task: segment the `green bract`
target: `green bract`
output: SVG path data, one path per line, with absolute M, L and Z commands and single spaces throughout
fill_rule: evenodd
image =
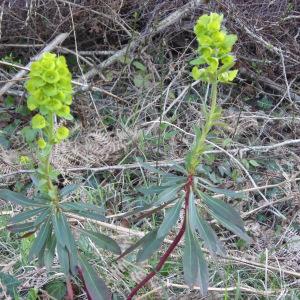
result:
M 46 127 L 46 122 L 45 118 L 41 115 L 40 114 L 36 114 L 32 119 L 32 128 L 35 129 L 41 129 L 45 127 Z
M 61 117 L 69 119 L 71 118 L 69 105 L 71 104 L 72 100 L 71 96 L 72 92 L 71 79 L 71 75 L 68 69 L 65 58 L 62 56 L 58 57 L 54 54 L 50 53 L 45 53 L 41 59 L 32 63 L 29 75 L 29 79 L 26 84 L 26 88 L 29 94 L 27 105 L 30 110 L 39 110 L 41 114 L 46 115 L 50 113 L 54 113 Z
M 218 81 L 226 83 L 233 81 L 237 74 L 237 70 L 229 71 L 229 70 L 234 64 L 234 56 L 230 54 L 233 46 L 237 39 L 236 35 L 232 34 L 227 34 L 226 31 L 221 29 L 221 24 L 223 20 L 223 16 L 216 13 L 212 13 L 209 15 L 204 15 L 199 18 L 194 28 L 194 30 L 199 45 L 198 49 L 199 57 L 190 62 L 194 66 L 192 70 L 192 75 L 195 80 L 201 80 L 210 83 Z M 203 68 L 199 68 L 200 65 L 203 65 Z
M 56 134 L 57 139 L 60 140 L 66 139 L 69 135 L 69 129 L 63 126 L 59 128 L 58 127 Z

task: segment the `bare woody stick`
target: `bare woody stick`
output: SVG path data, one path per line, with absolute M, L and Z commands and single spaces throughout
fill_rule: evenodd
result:
M 171 14 L 166 18 L 159 22 L 157 26 L 152 28 L 148 34 L 144 36 L 139 36 L 134 39 L 127 45 L 123 48 L 119 50 L 113 55 L 101 63 L 84 74 L 82 76 L 80 79 L 82 81 L 87 80 L 92 78 L 98 74 L 99 70 L 103 69 L 109 66 L 121 57 L 127 54 L 131 50 L 135 48 L 142 43 L 148 38 L 162 31 L 171 25 L 175 23 L 192 10 L 198 7 L 206 1 L 203 0 L 192 0 L 184 6 Z
M 32 62 L 39 59 L 42 55 L 43 53 L 48 52 L 52 50 L 58 45 L 60 44 L 68 37 L 69 33 L 62 33 L 57 36 L 48 44 L 35 56 L 32 59 L 26 66 L 25 68 L 21 70 L 8 82 L 0 89 L 0 97 L 10 89 L 18 79 L 22 78 L 27 73 L 29 68 L 30 68 Z

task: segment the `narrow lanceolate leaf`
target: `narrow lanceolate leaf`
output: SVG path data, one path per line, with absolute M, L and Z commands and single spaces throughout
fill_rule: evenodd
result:
M 145 187 L 141 187 L 137 188 L 137 192 L 138 191 L 146 196 L 148 196 L 160 193 L 161 192 L 164 190 L 165 190 L 166 187 L 162 186 L 152 185 L 153 186 Z
M 69 256 L 68 250 L 67 250 L 66 246 L 62 246 L 60 243 L 56 243 L 56 248 L 59 261 L 62 270 L 67 276 L 71 273 L 72 273 L 70 265 Z
M 140 248 L 141 246 L 150 241 L 156 238 L 157 234 L 157 229 L 153 230 L 148 233 L 134 244 L 132 245 L 123 252 L 117 259 L 118 260 L 127 255 L 136 249 Z
M 221 194 L 230 198 L 237 199 L 241 199 L 245 197 L 245 194 L 241 192 L 237 192 L 232 190 L 227 189 L 223 189 L 215 187 L 208 185 L 203 185 L 201 184 L 204 188 L 208 190 L 216 193 Z
M 55 255 L 56 243 L 56 237 L 53 235 L 47 240 L 46 245 L 46 246 L 44 254 L 44 262 L 47 269 L 49 271 L 53 263 L 53 260 Z
M 209 276 L 207 263 L 205 259 L 202 251 L 198 241 L 196 239 L 195 242 L 195 247 L 198 260 L 198 267 L 197 284 L 200 288 L 200 290 L 203 296 L 206 296 L 207 294 L 209 282 Z
M 224 218 L 231 221 L 232 222 L 238 226 L 243 228 L 244 225 L 242 220 L 238 212 L 235 210 L 229 205 L 223 201 L 214 198 L 200 191 L 199 192 L 202 200 L 203 200 L 210 210 L 217 214 L 219 214 Z
M 185 183 L 187 181 L 187 177 L 183 176 L 179 176 L 172 174 L 167 174 L 163 176 L 162 177 L 162 185 L 165 186 L 172 186 L 177 185 L 181 183 Z
M 9 220 L 10 223 L 17 223 L 25 221 L 33 217 L 38 215 L 44 211 L 48 209 L 46 208 L 35 208 L 37 209 L 28 210 L 24 212 L 22 212 L 16 215 Z
M 79 188 L 79 185 L 77 184 L 69 184 L 71 185 L 67 185 L 60 190 L 60 193 L 61 197 L 64 197 L 70 194 L 75 191 Z
M 19 233 L 24 232 L 33 231 L 37 228 L 36 227 L 34 223 L 35 222 L 29 222 L 25 223 L 20 223 L 9 225 L 7 227 L 8 230 L 14 233 Z
M 175 185 L 167 188 L 161 192 L 158 196 L 158 198 L 153 205 L 156 206 L 158 206 L 164 203 L 165 202 L 167 202 L 174 198 L 174 201 L 177 196 L 178 191 L 181 190 L 184 184 L 178 184 L 180 185 Z
M 151 257 L 154 252 L 159 249 L 163 242 L 164 238 L 164 237 L 159 238 L 155 237 L 157 236 L 157 229 L 151 232 L 151 233 L 155 232 L 154 238 L 153 236 L 150 240 L 150 238 L 145 241 L 144 242 L 142 248 L 137 254 L 137 256 L 136 261 L 139 262 L 143 261 Z M 150 236 L 149 234 L 148 238 Z
M 207 294 L 209 278 L 208 272 L 208 268 L 202 251 L 198 241 L 194 235 L 190 226 L 189 220 L 188 220 L 185 235 L 185 243 L 183 259 L 183 263 L 184 277 L 185 281 L 191 289 L 195 285 L 199 285 L 201 293 L 205 296 Z
M 64 210 L 77 211 L 93 212 L 97 213 L 102 214 L 104 213 L 104 209 L 96 205 L 92 204 L 75 202 L 65 202 L 60 205 Z
M 199 213 L 195 204 L 195 200 L 193 191 L 190 192 L 189 207 L 189 217 L 191 228 L 194 232 L 197 230 L 202 240 L 204 241 L 205 245 L 212 254 L 216 254 L 223 255 L 225 254 L 225 251 L 221 243 L 216 234 L 211 227 L 204 219 L 200 217 Z
M 63 203 L 59 206 L 65 211 L 70 212 L 90 219 L 94 219 L 100 221 L 105 221 L 106 219 L 104 215 L 103 214 L 103 209 L 95 205 L 83 203 L 77 203 L 73 202 L 75 203 Z
M 66 248 L 67 251 L 69 256 L 70 264 L 70 269 L 73 274 L 75 274 L 78 260 L 77 257 L 77 250 L 74 238 L 66 218 L 63 213 L 59 212 L 58 212 L 52 216 L 54 230 L 57 241 L 57 243 L 61 245 L 62 248 Z
M 187 226 L 185 233 L 185 241 L 183 259 L 183 265 L 184 277 L 185 281 L 190 288 L 197 284 L 198 266 L 198 257 L 196 252 L 197 250 L 195 247 L 195 239 L 193 235 L 193 233 L 190 227 L 191 226 Z
M 84 282 L 85 289 L 89 300 L 108 300 L 112 299 L 112 295 L 108 288 L 106 286 L 104 282 L 98 275 L 95 271 L 87 261 L 81 254 L 79 257 L 79 272 L 80 276 Z
M 162 175 L 165 175 L 165 173 L 154 167 L 149 164 L 150 163 L 144 162 L 139 162 L 139 163 L 142 167 L 150 172 Z
M 52 225 L 50 221 L 50 219 L 48 219 L 41 227 L 33 243 L 29 253 L 29 259 L 31 259 L 35 256 L 38 256 L 40 252 L 44 246 L 47 240 L 51 234 L 52 230 Z
M 114 253 L 119 255 L 121 254 L 121 250 L 119 246 L 114 240 L 107 236 L 98 232 L 91 231 L 87 230 L 81 230 L 84 234 L 84 235 L 88 237 L 99 247 L 105 250 L 108 250 Z
M 34 222 L 34 225 L 38 225 L 45 221 L 46 218 L 49 217 L 50 213 L 51 215 L 51 208 L 47 208 L 38 215 Z
M 35 202 L 34 201 L 29 199 L 23 195 L 19 193 L 17 193 L 7 189 L 0 189 L 0 199 L 11 202 L 18 205 L 25 206 L 44 206 L 43 204 Z
M 175 224 L 179 217 L 181 208 L 182 206 L 183 199 L 179 199 L 174 207 L 171 208 L 167 211 L 162 224 L 161 224 L 157 233 L 157 238 L 164 238 Z
M 221 224 L 247 242 L 251 242 L 251 238 L 247 235 L 244 229 L 244 225 L 242 220 L 239 214 L 229 205 L 222 201 L 215 199 L 208 195 L 201 192 L 199 192 L 202 199 L 208 207 L 210 212 Z
M 188 175 L 188 173 L 185 168 L 178 164 L 174 163 L 171 167 L 171 169 L 172 169 L 183 174 Z

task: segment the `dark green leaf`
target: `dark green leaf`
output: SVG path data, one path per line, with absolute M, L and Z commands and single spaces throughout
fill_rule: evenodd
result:
M 189 205 L 189 213 L 190 219 L 189 219 L 191 228 L 195 233 L 195 230 L 197 230 L 201 238 L 204 242 L 206 246 L 212 254 L 217 254 L 224 255 L 225 251 L 223 247 L 216 234 L 208 223 L 203 219 L 200 216 L 196 206 L 195 203 L 194 193 L 191 190 L 190 194 Z
M 13 217 L 8 221 L 11 223 L 18 223 L 24 221 L 41 213 L 46 210 L 48 209 L 46 208 L 37 208 L 35 209 L 30 210 L 23 212 L 22 212 Z
M 5 149 L 9 149 L 10 146 L 10 142 L 3 133 L 0 132 L 0 146 Z
M 6 287 L 7 291 L 8 294 L 12 297 L 14 297 L 17 290 L 17 288 L 21 283 L 17 278 L 7 273 L 1 272 L 0 273 L 0 281 L 1 285 Z M 1 288 L 0 289 L 0 294 L 3 292 Z
M 119 246 L 114 240 L 107 236 L 98 232 L 91 231 L 85 230 L 81 230 L 84 234 L 88 236 L 97 246 L 105 250 L 108 250 L 114 253 L 119 255 L 121 254 L 121 250 Z
M 79 188 L 79 185 L 77 184 L 69 184 L 71 185 L 67 185 L 61 189 L 60 193 L 61 197 L 64 197 L 74 192 L 75 191 Z
M 21 133 L 27 143 L 30 143 L 34 141 L 37 135 L 38 131 L 38 130 L 33 129 L 29 126 L 25 126 L 21 131 Z
M 58 243 L 56 245 L 57 253 L 60 265 L 64 274 L 68 276 L 72 271 L 70 265 L 69 255 L 68 251 L 66 247 L 61 245 L 62 244 Z
M 5 201 L 9 201 L 15 204 L 23 206 L 45 206 L 32 200 L 29 199 L 23 195 L 19 193 L 17 193 L 7 189 L 0 189 L 0 199 L 4 200 Z
M 88 212 L 96 213 L 101 215 L 104 214 L 104 209 L 96 205 L 84 203 L 72 202 L 66 202 L 61 204 L 60 205 L 63 210 L 70 211 L 75 212 L 73 213 L 83 212 L 90 213 Z M 101 217 L 105 218 L 104 216 Z
M 51 281 L 46 285 L 45 290 L 48 294 L 50 296 L 57 300 L 61 300 L 65 299 L 65 296 L 67 291 L 65 282 L 61 279 L 56 279 L 52 281 Z
M 143 237 L 134 244 L 127 249 L 117 258 L 118 260 L 130 253 L 136 249 L 140 248 L 141 246 L 150 241 L 156 238 L 157 233 L 157 229 L 154 230 L 149 232 Z
M 213 198 L 210 196 L 199 191 L 200 196 L 205 203 L 209 209 L 210 213 L 225 227 L 233 232 L 241 238 L 248 242 L 251 242 L 251 238 L 247 235 L 244 229 L 244 225 L 242 220 L 240 216 L 231 206 L 224 202 Z
M 198 266 L 198 258 L 195 247 L 195 239 L 191 230 L 189 226 L 187 226 L 185 233 L 185 241 L 183 259 L 183 265 L 184 279 L 188 286 L 191 288 L 197 283 L 197 277 L 199 269 Z
M 55 235 L 53 235 L 47 240 L 46 245 L 46 246 L 44 254 L 44 259 L 45 265 L 48 271 L 49 271 L 53 263 L 53 261 L 55 254 L 56 243 L 56 239 Z
M 220 194 L 222 194 L 230 198 L 237 199 L 241 199 L 245 197 L 245 196 L 246 195 L 241 192 L 237 192 L 232 190 L 216 188 L 216 187 L 205 185 L 203 185 L 204 188 L 210 191 Z
M 44 211 L 38 216 L 37 217 L 35 221 L 34 220 L 34 225 L 38 225 L 42 223 L 50 214 L 51 213 L 51 209 L 49 208 Z
M 182 206 L 183 199 L 179 199 L 175 205 L 167 211 L 162 224 L 161 224 L 157 233 L 157 238 L 164 238 L 175 224 L 179 217 L 181 208 Z
M 167 175 L 162 176 L 162 185 L 165 186 L 172 186 L 180 184 L 184 184 L 187 180 L 188 179 L 184 176 L 180 176 L 167 174 Z
M 195 285 L 199 285 L 202 294 L 205 295 L 207 294 L 209 278 L 207 264 L 198 241 L 195 237 L 190 226 L 190 221 L 188 218 L 188 225 L 186 229 L 185 236 L 185 243 L 183 259 L 183 263 L 184 277 L 185 281 L 191 289 Z
M 185 184 L 179 184 L 181 185 L 176 185 L 169 187 L 168 187 L 158 195 L 158 198 L 153 205 L 154 206 L 158 206 L 164 203 L 165 202 L 167 202 L 174 198 L 174 201 L 177 196 L 177 193 L 181 190 L 184 185 Z
M 47 240 L 51 234 L 52 230 L 52 225 L 49 219 L 48 219 L 41 227 L 33 243 L 29 253 L 29 259 L 31 259 L 35 256 L 39 256 L 38 255 L 44 246 Z
M 74 275 L 76 273 L 77 261 L 77 250 L 74 238 L 66 218 L 63 213 L 59 212 L 58 212 L 52 216 L 53 223 L 55 235 L 56 235 L 57 243 L 61 245 L 62 248 L 66 247 L 65 248 L 69 251 L 67 251 L 69 258 L 70 265 L 71 271 Z
M 97 213 L 81 211 L 73 211 L 73 213 L 86 218 L 89 219 L 97 220 L 98 221 L 106 221 L 106 220 L 105 216 L 101 215 Z
M 176 164 L 173 164 L 170 168 L 174 170 L 183 174 L 188 175 L 188 173 L 185 168 L 180 165 L 175 163 Z
M 139 262 L 143 261 L 149 258 L 155 251 L 159 249 L 163 242 L 164 238 L 165 237 L 159 238 L 156 237 L 157 233 L 157 229 L 153 231 L 148 235 L 147 240 L 144 240 L 142 248 L 137 254 L 137 256 L 136 261 Z M 154 233 L 155 231 L 155 233 L 154 237 L 151 235 Z M 148 238 L 151 236 L 153 238 Z
M 207 263 L 205 259 L 202 251 L 198 241 L 196 240 L 195 239 L 195 244 L 194 246 L 198 260 L 198 269 L 197 282 L 200 288 L 200 290 L 203 296 L 206 296 L 207 294 L 209 282 L 209 276 Z
M 30 231 L 34 231 L 36 228 L 34 222 L 28 222 L 26 223 L 21 223 L 9 225 L 7 227 L 8 230 L 14 233 L 18 233 Z
M 158 186 L 154 185 L 156 186 L 142 187 L 137 188 L 138 191 L 146 196 L 153 195 L 161 192 L 167 188 L 164 186 Z
M 143 168 L 152 173 L 155 173 L 161 175 L 165 175 L 165 173 L 156 168 L 152 166 L 148 163 L 139 161 L 139 163 Z
M 83 279 L 86 291 L 89 299 L 92 300 L 108 300 L 112 299 L 112 297 L 111 293 L 107 287 L 106 286 L 104 282 L 97 274 L 87 261 L 81 254 L 79 257 L 80 265 L 80 266 L 79 270 Z
M 211 211 L 212 211 L 216 214 L 220 215 L 224 218 L 232 222 L 238 226 L 242 228 L 243 228 L 244 225 L 242 220 L 238 212 L 235 210 L 229 205 L 223 201 L 214 198 L 206 194 L 199 191 L 199 194 L 201 198 Z

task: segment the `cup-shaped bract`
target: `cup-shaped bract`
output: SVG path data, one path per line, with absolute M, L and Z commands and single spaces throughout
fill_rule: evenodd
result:
M 72 101 L 72 95 L 71 75 L 68 69 L 65 58 L 62 56 L 57 56 L 51 53 L 44 53 L 41 59 L 32 63 L 29 75 L 29 79 L 26 84 L 26 88 L 29 94 L 27 105 L 30 110 L 38 110 L 43 115 L 47 115 L 50 113 L 54 113 L 60 117 L 67 119 L 71 119 L 70 108 L 69 106 Z
M 192 70 L 192 75 L 195 80 L 200 80 L 211 83 L 216 81 L 228 83 L 232 81 L 237 76 L 237 70 L 229 71 L 234 64 L 234 56 L 230 53 L 234 44 L 237 39 L 236 35 L 227 33 L 222 27 L 223 15 L 212 13 L 209 15 L 205 14 L 198 19 L 194 28 L 194 30 L 199 47 L 198 48 L 199 57 L 195 59 L 190 63 L 194 66 Z M 199 68 L 200 64 L 204 67 Z

